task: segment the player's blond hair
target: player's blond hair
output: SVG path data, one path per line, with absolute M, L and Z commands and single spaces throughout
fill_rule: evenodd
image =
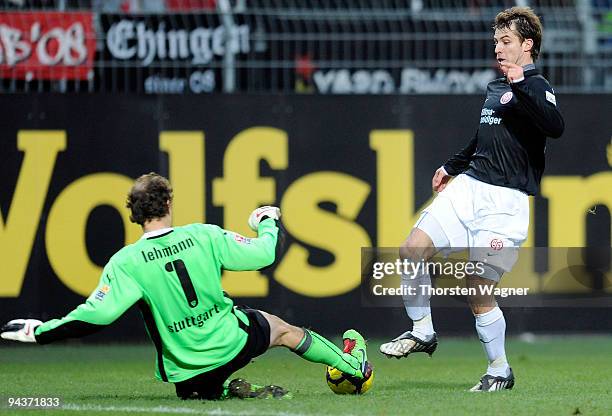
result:
M 497 14 L 492 30 L 505 29 L 510 29 L 513 22 L 515 25 L 515 33 L 518 35 L 521 42 L 530 38 L 533 42 L 533 46 L 530 52 L 533 61 L 536 61 L 539 55 L 541 45 L 543 28 L 540 19 L 530 7 L 512 7 Z

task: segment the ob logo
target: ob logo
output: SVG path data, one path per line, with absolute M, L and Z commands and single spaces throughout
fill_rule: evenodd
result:
M 494 250 L 501 250 L 503 247 L 503 241 L 499 239 L 492 239 L 490 243 L 490 247 Z

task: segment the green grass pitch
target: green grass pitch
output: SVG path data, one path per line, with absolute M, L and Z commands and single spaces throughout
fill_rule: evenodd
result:
M 537 339 L 533 344 L 511 339 L 508 343 L 509 358 L 517 377 L 515 390 L 486 394 L 475 394 L 466 392 L 483 372 L 483 353 L 477 339 L 442 339 L 438 350 L 431 359 L 421 354 L 402 360 L 388 360 L 377 352 L 380 341 L 369 341 L 369 354 L 374 366 L 375 378 L 372 390 L 363 396 L 335 396 L 325 384 L 324 366 L 304 361 L 288 351 L 279 349 L 270 351 L 236 374 L 258 383 L 274 383 L 290 389 L 295 396 L 289 400 L 269 400 L 242 401 L 237 399 L 219 402 L 180 401 L 174 396 L 174 386 L 153 380 L 154 350 L 152 346 L 39 346 L 15 347 L 4 343 L 0 348 L 0 414 L 7 411 L 8 397 L 62 397 L 64 409 L 49 411 L 20 409 L 13 412 L 18 415 L 108 414 L 145 415 L 159 414 L 264 415 L 317 415 L 322 414 L 395 415 L 401 414 L 422 415 L 612 415 L 612 337 L 560 337 Z

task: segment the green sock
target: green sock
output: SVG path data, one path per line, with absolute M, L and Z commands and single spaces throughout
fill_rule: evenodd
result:
M 229 385 L 230 381 L 228 378 L 223 384 L 223 390 L 222 394 L 220 398 L 222 400 L 228 399 L 230 398 L 229 389 Z
M 345 353 L 330 341 L 313 331 L 304 329 L 304 337 L 293 351 L 305 359 L 311 362 L 321 363 L 336 368 L 342 372 L 357 377 L 363 377 L 360 368 L 360 363 L 358 359 L 349 354 Z

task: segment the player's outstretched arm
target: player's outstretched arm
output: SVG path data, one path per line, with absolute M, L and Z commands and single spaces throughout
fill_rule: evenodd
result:
M 264 206 L 253 211 L 248 220 L 249 227 L 258 233 L 257 238 L 247 238 L 230 231 L 218 229 L 221 234 L 221 238 L 217 240 L 217 247 L 219 258 L 224 269 L 238 271 L 257 270 L 271 266 L 277 259 L 281 251 L 282 231 L 279 220 L 281 215 L 278 207 Z
M 110 262 L 104 270 L 98 286 L 86 301 L 61 319 L 55 319 L 45 322 L 30 319 L 9 321 L 3 328 L 1 335 L 3 339 L 44 344 L 68 338 L 80 337 L 97 332 L 113 322 L 142 297 L 142 290 L 130 277 L 120 275 L 120 271 L 116 271 Z

